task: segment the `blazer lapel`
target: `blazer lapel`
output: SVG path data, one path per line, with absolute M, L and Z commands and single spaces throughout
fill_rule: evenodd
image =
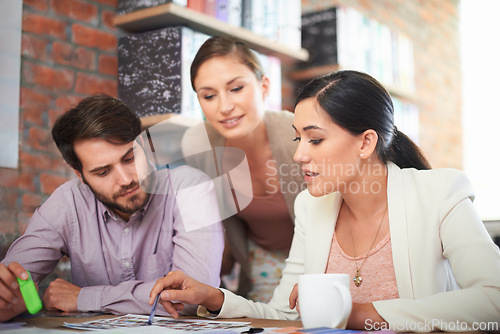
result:
M 393 262 L 398 289 L 399 297 L 414 299 L 414 293 L 412 285 L 409 258 L 408 227 L 408 221 L 405 197 L 405 185 L 401 169 L 393 163 L 389 162 L 387 166 L 388 170 L 388 182 L 387 191 L 389 219 L 391 238 Z
M 307 228 L 306 244 L 307 248 L 305 256 L 306 273 L 324 273 L 326 269 L 334 231 L 340 207 L 342 203 L 342 199 L 339 193 L 333 193 L 319 198 L 315 198 L 316 205 L 310 208 L 311 216 L 309 221 L 311 222 Z

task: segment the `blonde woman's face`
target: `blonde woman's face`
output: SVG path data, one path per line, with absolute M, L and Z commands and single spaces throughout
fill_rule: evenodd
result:
M 259 81 L 254 73 L 234 55 L 210 58 L 199 67 L 194 83 L 195 90 L 200 104 L 206 119 L 219 133 L 227 139 L 242 139 L 250 135 L 263 122 L 264 108 L 264 100 L 269 90 L 269 80 L 265 76 Z

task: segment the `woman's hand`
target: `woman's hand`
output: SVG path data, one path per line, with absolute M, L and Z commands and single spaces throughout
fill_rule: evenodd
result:
M 159 302 L 165 309 L 169 313 L 176 319 L 178 316 L 178 310 L 182 310 L 182 303 L 197 305 L 201 305 L 212 311 L 221 309 L 224 301 L 224 294 L 218 289 L 202 283 L 192 278 L 180 271 L 169 272 L 165 277 L 158 280 L 150 292 L 149 305 L 153 304 L 157 295 L 161 293 Z
M 377 324 L 381 327 L 383 326 L 387 326 L 387 322 L 380 316 L 374 307 L 372 303 L 361 304 L 359 303 L 353 303 L 351 313 L 346 327 L 350 329 L 360 329 L 365 330 L 369 319 L 371 324 Z
M 363 304 L 357 303 L 352 303 L 352 310 L 346 327 L 350 329 L 366 329 L 367 323 L 369 319 L 371 324 L 376 324 L 381 327 L 387 325 L 386 321 L 380 316 L 374 307 L 372 303 Z M 300 316 L 300 312 L 298 296 L 298 284 L 295 284 L 289 297 L 289 305 L 290 309 L 296 308 Z
M 290 309 L 292 309 L 296 308 L 296 309 L 300 316 L 300 311 L 298 297 L 298 284 L 295 284 L 289 297 L 289 305 Z

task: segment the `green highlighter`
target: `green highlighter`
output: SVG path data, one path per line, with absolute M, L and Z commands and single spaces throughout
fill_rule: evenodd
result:
M 27 270 L 29 277 L 27 280 L 22 280 L 19 278 L 17 278 L 22 296 L 24 300 L 27 309 L 29 313 L 34 314 L 40 311 L 43 307 L 37 290 L 30 273 Z

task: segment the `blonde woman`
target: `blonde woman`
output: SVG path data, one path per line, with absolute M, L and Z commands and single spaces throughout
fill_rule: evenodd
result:
M 293 203 L 303 184 L 298 165 L 292 159 L 298 143 L 282 140 L 293 135 L 292 123 L 293 113 L 286 111 L 267 111 L 263 105 L 271 85 L 269 78 L 264 73 L 256 54 L 241 42 L 229 37 L 216 36 L 207 40 L 199 49 L 192 63 L 191 70 L 191 81 L 206 120 L 205 124 L 192 128 L 184 135 L 183 148 L 186 156 L 191 156 L 190 151 L 208 136 L 210 143 L 214 150 L 224 148 L 226 153 L 234 152 L 235 148 L 244 154 L 248 162 L 251 186 L 249 197 L 252 197 L 250 204 L 223 221 L 226 233 L 226 244 L 222 266 L 222 277 L 230 274 L 236 264 L 240 267 L 237 293 L 256 301 L 268 302 L 281 277 L 284 263 L 292 242 L 294 223 L 294 212 Z M 213 154 L 208 154 L 205 159 L 198 160 L 195 166 L 205 171 L 213 164 Z

